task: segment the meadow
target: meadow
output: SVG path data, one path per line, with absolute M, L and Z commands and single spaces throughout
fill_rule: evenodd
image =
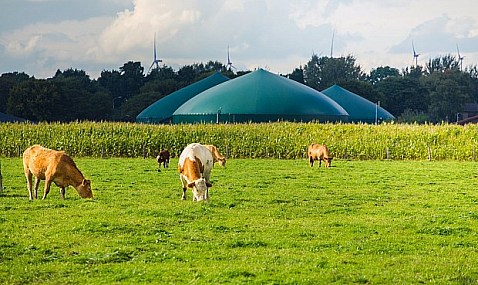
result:
M 181 188 L 176 168 L 177 159 L 172 159 L 171 168 L 158 172 L 154 158 L 114 158 L 76 157 L 75 161 L 86 177 L 92 180 L 94 200 L 81 199 L 72 187 L 68 187 L 65 200 L 60 199 L 58 188 L 54 185 L 46 200 L 29 201 L 20 157 L 2 157 L 3 191 L 0 195 L 0 284 L 11 284 L 293 284 L 476 284 L 478 279 L 478 194 L 476 190 L 478 166 L 474 161 L 446 160 L 352 160 L 336 158 L 330 168 L 310 168 L 305 159 L 275 159 L 231 158 L 226 169 L 215 165 L 212 174 L 211 200 L 207 203 L 193 202 L 190 190 L 186 201 L 181 201 Z

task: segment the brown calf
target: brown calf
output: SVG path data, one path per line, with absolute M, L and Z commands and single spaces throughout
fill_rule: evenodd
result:
M 213 157 L 214 163 L 219 162 L 219 163 L 222 167 L 226 167 L 226 159 L 219 151 L 216 146 L 212 145 L 203 145 L 208 149 L 209 149 Z
M 162 150 L 158 155 L 156 159 L 157 159 L 158 165 L 158 172 L 162 171 L 160 169 L 162 162 L 164 168 L 169 168 L 170 154 L 168 150 Z
M 313 167 L 314 160 L 318 160 L 319 164 L 320 168 L 322 159 L 325 163 L 326 168 L 331 166 L 331 162 L 333 158 L 330 153 L 329 150 L 326 145 L 322 145 L 313 143 L 308 148 L 308 154 L 310 166 Z
M 27 186 L 29 193 L 29 199 L 33 201 L 33 197 L 37 198 L 38 187 L 41 180 L 45 180 L 45 185 L 43 199 L 45 199 L 49 192 L 51 183 L 54 182 L 60 189 L 61 198 L 64 199 L 65 193 L 65 188 L 71 185 L 74 187 L 82 198 L 93 198 L 90 180 L 86 180 L 71 158 L 63 151 L 58 151 L 45 148 L 39 145 L 33 145 L 25 150 L 23 157 L 24 172 L 27 180 Z M 35 176 L 34 197 L 32 191 L 32 176 Z

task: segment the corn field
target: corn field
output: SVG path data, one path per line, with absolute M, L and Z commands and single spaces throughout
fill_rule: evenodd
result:
M 76 122 L 67 124 L 57 123 L 43 123 L 35 124 L 13 123 L 0 124 L 0 157 L 19 157 L 28 146 L 38 144 L 49 148 L 67 151 L 71 156 L 86 157 L 154 157 L 162 149 L 168 149 L 176 157 L 186 145 L 192 142 L 216 145 L 224 155 L 230 158 L 268 158 L 291 159 L 306 158 L 307 146 L 313 142 L 326 144 L 335 158 L 359 160 L 387 159 L 400 160 L 476 160 L 478 133 L 478 127 L 474 125 L 459 126 L 446 124 L 438 125 L 392 124 L 371 125 L 367 124 L 331 124 L 283 122 L 255 124 L 223 124 L 157 125 L 104 122 Z

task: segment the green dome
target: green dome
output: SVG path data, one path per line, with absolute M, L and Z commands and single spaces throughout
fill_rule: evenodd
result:
M 216 71 L 215 73 L 206 78 L 205 78 L 186 87 L 172 93 L 160 99 L 143 110 L 136 118 L 136 122 L 149 123 L 164 123 L 170 121 L 173 113 L 177 108 L 190 99 L 200 93 L 212 87 L 229 80 L 229 78 Z
M 334 85 L 322 91 L 322 93 L 329 97 L 340 105 L 346 110 L 349 115 L 349 120 L 352 122 L 375 123 L 377 120 L 382 121 L 393 120 L 396 118 L 383 108 L 378 106 L 374 103 L 360 96 L 341 87 L 337 85 Z
M 340 105 L 321 93 L 305 85 L 278 75 L 260 69 L 211 88 L 197 95 L 178 108 L 173 114 L 173 123 L 225 122 L 263 122 L 283 120 L 288 121 L 321 121 L 325 122 L 348 121 L 348 114 Z

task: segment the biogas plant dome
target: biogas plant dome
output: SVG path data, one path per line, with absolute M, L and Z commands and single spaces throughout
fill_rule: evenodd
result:
M 348 113 L 334 101 L 320 92 L 300 83 L 261 69 L 255 71 L 213 87 L 197 95 L 179 107 L 173 114 L 172 123 L 231 123 L 254 122 L 289 121 L 307 122 L 311 121 L 326 122 L 348 122 Z

